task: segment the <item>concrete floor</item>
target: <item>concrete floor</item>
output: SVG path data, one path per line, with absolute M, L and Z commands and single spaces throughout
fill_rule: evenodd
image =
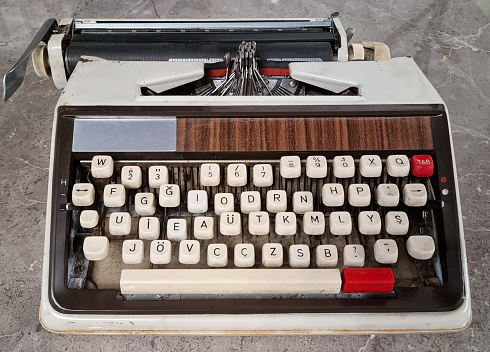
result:
M 43 330 L 38 321 L 48 168 L 53 109 L 60 93 L 49 79 L 39 79 L 29 66 L 25 82 L 8 103 L 0 104 L 0 312 L 0 351 L 72 351 L 133 350 L 292 351 L 393 351 L 398 350 L 421 351 L 490 351 L 490 343 L 488 282 L 490 278 L 488 249 L 485 244 L 490 233 L 490 106 L 490 22 L 483 9 L 471 0 L 452 1 L 436 0 L 407 1 L 403 0 L 381 1 L 295 1 L 273 0 L 269 1 L 171 0 L 160 2 L 149 0 L 130 1 L 16 0 L 0 0 L 0 74 L 4 74 L 21 54 L 42 22 L 48 17 L 109 18 L 194 18 L 312 17 L 325 16 L 340 10 L 343 25 L 357 28 L 354 41 L 375 40 L 387 43 L 391 48 L 392 56 L 412 56 L 444 99 L 450 112 L 459 179 L 472 293 L 473 321 L 467 330 L 448 334 L 384 335 L 360 336 L 202 337 L 132 336 L 70 336 L 56 335 Z

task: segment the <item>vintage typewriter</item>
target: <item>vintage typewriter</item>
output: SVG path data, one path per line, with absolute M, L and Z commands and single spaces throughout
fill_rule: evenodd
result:
M 52 77 L 57 88 L 64 88 L 55 110 L 51 155 L 40 322 L 50 331 L 75 333 L 167 333 L 176 334 L 343 333 L 447 331 L 465 328 L 471 320 L 470 296 L 457 183 L 447 111 L 443 101 L 410 57 L 390 58 L 389 48 L 380 43 L 351 44 L 353 29 L 343 28 L 336 12 L 326 19 L 205 21 L 103 20 L 47 20 L 20 61 L 4 77 L 4 101 L 21 84 L 31 52 L 36 73 Z

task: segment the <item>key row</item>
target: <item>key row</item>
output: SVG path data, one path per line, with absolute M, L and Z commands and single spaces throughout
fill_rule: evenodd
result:
M 433 174 L 434 163 L 430 155 L 415 155 L 410 159 L 405 155 L 389 155 L 386 160 L 386 172 L 393 177 L 407 177 L 411 171 L 414 176 L 421 177 L 429 177 Z M 359 171 L 362 176 L 370 178 L 380 177 L 382 173 L 382 161 L 378 155 L 363 155 L 359 160 Z M 91 164 L 91 173 L 94 178 L 108 178 L 113 175 L 114 163 L 112 157 L 105 155 L 93 156 Z M 355 174 L 355 165 L 354 158 L 348 155 L 334 157 L 332 164 L 333 175 L 337 178 L 352 178 Z M 248 182 L 248 174 L 246 164 L 242 163 L 227 164 L 226 174 L 227 184 L 231 186 L 245 186 Z M 205 163 L 200 165 L 200 181 L 202 186 L 219 186 L 221 178 L 221 166 L 216 163 Z M 306 160 L 306 176 L 315 179 L 327 177 L 328 169 L 328 164 L 325 156 L 309 156 Z M 252 176 L 254 185 L 258 187 L 267 187 L 272 186 L 274 180 L 272 164 L 255 164 L 253 168 Z M 280 173 L 281 177 L 289 179 L 301 177 L 301 160 L 299 156 L 283 156 L 280 160 Z M 123 166 L 121 170 L 121 183 L 128 188 L 139 188 L 142 184 L 142 169 L 137 166 Z M 149 166 L 148 173 L 149 187 L 157 188 L 169 182 L 168 167 L 163 165 Z
M 431 258 L 435 250 L 434 240 L 429 236 L 411 236 L 407 241 L 407 252 L 416 259 L 425 260 Z M 85 257 L 90 260 L 102 260 L 106 258 L 109 252 L 109 242 L 106 236 L 89 236 L 84 241 L 83 248 Z M 395 264 L 398 259 L 398 248 L 396 242 L 391 239 L 380 239 L 375 242 L 374 249 L 374 259 L 381 264 Z M 178 258 L 179 264 L 199 264 L 201 260 L 200 242 L 196 240 L 184 240 L 179 243 Z M 285 261 L 283 247 L 281 243 L 265 243 L 262 247 L 261 254 L 262 264 L 266 267 L 281 267 Z M 122 248 L 122 259 L 125 264 L 139 264 L 143 262 L 145 255 L 144 244 L 143 240 L 124 240 Z M 255 247 L 249 243 L 243 243 L 234 245 L 233 254 L 233 262 L 236 267 L 242 268 L 253 267 L 256 262 Z M 170 264 L 172 257 L 172 243 L 167 240 L 152 240 L 150 247 L 150 263 L 155 264 Z M 288 247 L 289 266 L 293 268 L 308 268 L 311 263 L 310 248 L 304 244 L 295 244 Z M 319 245 L 314 249 L 316 265 L 322 268 L 338 266 L 338 251 L 336 245 Z M 222 242 L 207 245 L 207 255 L 206 262 L 209 267 L 224 267 L 228 265 L 228 246 Z M 343 267 L 363 267 L 365 263 L 365 248 L 359 244 L 350 244 L 343 247 Z
M 425 185 L 420 183 L 410 183 L 403 186 L 402 193 L 403 201 L 407 206 L 416 207 L 424 206 L 427 201 L 427 191 Z M 376 187 L 375 194 L 375 200 L 378 205 L 385 207 L 396 207 L 399 203 L 400 193 L 396 184 L 381 184 Z M 368 184 L 352 184 L 348 186 L 347 198 L 350 205 L 356 207 L 365 207 L 371 204 L 371 191 Z M 322 191 L 322 201 L 325 206 L 334 207 L 344 206 L 345 199 L 344 188 L 342 184 L 334 183 L 323 184 Z M 95 199 L 95 187 L 90 183 L 79 183 L 74 185 L 72 193 L 72 203 L 77 206 L 91 206 Z M 187 210 L 191 213 L 206 213 L 209 209 L 209 202 L 207 190 L 192 190 L 187 193 Z M 108 207 L 119 207 L 124 206 L 126 199 L 125 187 L 121 184 L 110 184 L 105 186 L 103 196 L 104 205 Z M 172 184 L 161 185 L 159 192 L 159 205 L 163 207 L 178 207 L 181 203 L 180 186 Z M 287 210 L 288 206 L 287 194 L 285 190 L 268 190 L 266 196 L 266 207 L 267 211 L 275 213 Z M 260 191 L 246 191 L 240 193 L 240 211 L 246 214 L 255 211 L 261 211 L 262 201 Z M 300 214 L 314 210 L 314 198 L 312 192 L 306 191 L 293 192 L 292 203 L 292 208 L 295 213 Z M 156 210 L 156 199 L 153 193 L 137 193 L 135 197 L 135 211 L 140 215 L 153 215 Z M 230 193 L 216 193 L 214 199 L 214 211 L 217 215 L 227 211 L 234 211 L 235 205 L 234 195 Z
M 401 211 L 389 211 L 384 218 L 385 230 L 389 235 L 398 236 L 407 235 L 409 228 L 409 220 L 407 214 Z M 330 233 L 336 236 L 347 236 L 351 234 L 353 229 L 353 221 L 350 213 L 343 211 L 329 213 L 328 224 Z M 358 230 L 363 235 L 381 235 L 382 223 L 380 214 L 375 211 L 361 211 L 357 218 Z M 296 214 L 292 212 L 278 212 L 274 218 L 274 230 L 277 235 L 284 236 L 293 236 L 298 234 L 298 224 Z M 237 212 L 224 212 L 219 217 L 219 234 L 226 236 L 238 236 L 242 234 L 242 214 Z M 325 234 L 327 222 L 322 212 L 308 212 L 303 215 L 302 230 L 306 235 L 319 236 Z M 267 212 L 253 212 L 248 215 L 248 231 L 251 235 L 262 236 L 270 234 L 271 226 L 271 220 Z M 132 222 L 131 215 L 126 212 L 115 212 L 110 215 L 109 222 L 109 233 L 114 236 L 125 236 L 131 233 Z M 215 217 L 198 216 L 193 218 L 193 235 L 196 239 L 205 240 L 214 239 Z M 141 217 L 138 221 L 138 232 L 139 238 L 149 240 L 159 239 L 161 233 L 160 220 L 156 217 Z M 166 231 L 166 238 L 173 241 L 179 241 L 186 240 L 188 232 L 186 219 L 180 218 L 171 218 L 167 220 Z M 92 228 L 98 225 L 99 217 L 97 211 L 93 210 L 83 210 L 80 216 L 80 225 L 85 228 Z

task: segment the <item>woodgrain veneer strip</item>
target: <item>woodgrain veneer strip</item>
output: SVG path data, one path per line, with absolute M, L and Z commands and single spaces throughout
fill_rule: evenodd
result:
M 177 122 L 177 151 L 184 151 L 317 151 L 326 150 L 337 151 L 360 150 L 420 150 L 433 148 L 430 124 L 430 117 L 336 117 L 322 118 L 316 117 L 302 118 L 250 117 L 188 118 L 180 117 Z

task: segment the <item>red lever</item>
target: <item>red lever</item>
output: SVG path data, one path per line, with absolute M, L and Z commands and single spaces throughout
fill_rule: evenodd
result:
M 393 291 L 395 279 L 391 268 L 344 268 L 342 275 L 342 279 L 343 283 L 342 290 L 345 293 L 388 293 Z
M 414 176 L 419 177 L 429 177 L 433 175 L 434 171 L 434 163 L 432 157 L 429 155 L 414 155 L 411 159 L 411 171 Z

